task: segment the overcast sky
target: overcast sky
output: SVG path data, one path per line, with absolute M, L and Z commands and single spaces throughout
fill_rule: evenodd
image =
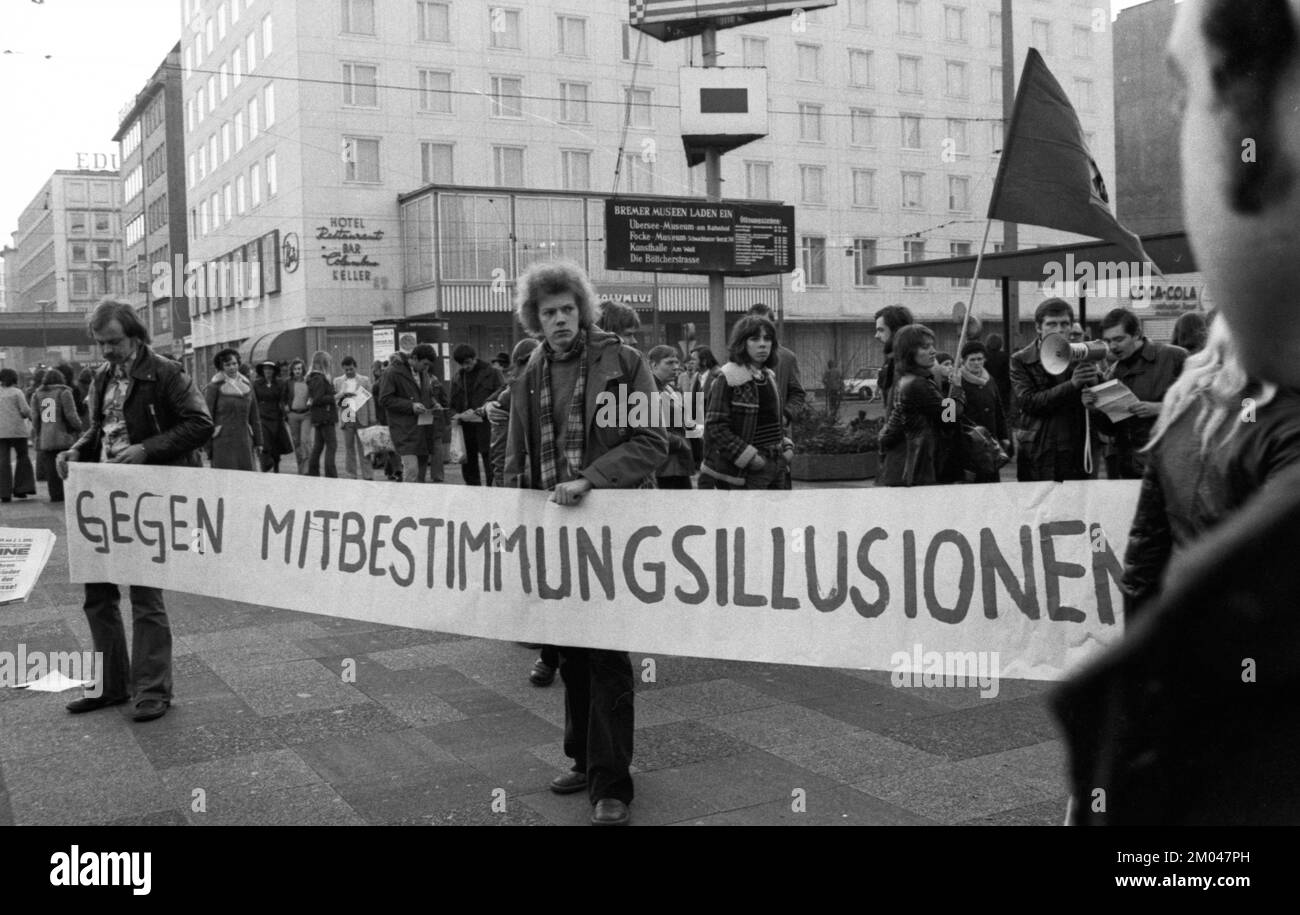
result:
M 5 140 L 0 147 L 0 244 L 8 244 L 22 209 L 32 200 L 54 168 L 76 168 L 78 152 L 117 152 L 111 138 L 118 127 L 117 115 L 140 89 L 181 35 L 180 0 L 42 0 L 0 0 L 0 122 Z M 1112 14 L 1145 0 L 1111 0 Z

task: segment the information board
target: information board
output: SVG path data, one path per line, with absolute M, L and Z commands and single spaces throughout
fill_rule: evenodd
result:
M 721 273 L 731 275 L 760 275 L 791 272 L 794 268 L 794 207 L 778 205 L 730 202 L 674 201 L 658 198 L 607 198 L 605 208 L 606 269 L 677 273 Z

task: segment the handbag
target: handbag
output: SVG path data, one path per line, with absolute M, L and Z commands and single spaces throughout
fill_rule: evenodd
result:
M 1010 458 L 995 437 L 984 426 L 970 425 L 963 428 L 964 450 L 967 468 L 981 475 L 995 474 L 1009 462 Z
M 449 450 L 449 459 L 454 462 L 462 463 L 466 461 L 466 454 L 463 431 L 459 422 L 453 422 L 451 425 L 451 436 Z
M 380 454 L 393 449 L 390 432 L 387 426 L 375 425 L 356 429 L 358 439 L 362 445 L 364 455 L 369 456 Z

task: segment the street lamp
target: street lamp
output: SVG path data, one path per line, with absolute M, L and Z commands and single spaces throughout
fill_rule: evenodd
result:
M 116 260 L 107 258 L 99 258 L 91 261 L 102 269 L 104 282 L 104 292 L 105 296 L 109 296 L 109 281 L 108 276 L 109 268 L 117 263 Z
M 35 304 L 40 308 L 42 316 L 41 329 L 42 327 L 42 341 L 43 349 L 47 354 L 48 350 L 47 331 L 46 310 L 48 306 L 55 304 L 53 300 L 38 300 Z M 43 354 L 42 358 L 46 358 Z

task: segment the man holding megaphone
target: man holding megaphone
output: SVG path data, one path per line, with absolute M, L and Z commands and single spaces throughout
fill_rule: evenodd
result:
M 1082 480 L 1092 476 L 1085 468 L 1085 448 L 1087 440 L 1086 412 L 1081 395 L 1081 390 L 1102 381 L 1098 362 L 1105 358 L 1106 347 L 1100 344 L 1070 344 L 1066 336 L 1074 320 L 1073 308 L 1064 299 L 1052 298 L 1040 303 L 1035 312 L 1037 340 L 1012 355 L 1010 373 L 1013 392 L 1019 410 L 1021 427 L 1017 433 L 1017 479 L 1022 482 Z

